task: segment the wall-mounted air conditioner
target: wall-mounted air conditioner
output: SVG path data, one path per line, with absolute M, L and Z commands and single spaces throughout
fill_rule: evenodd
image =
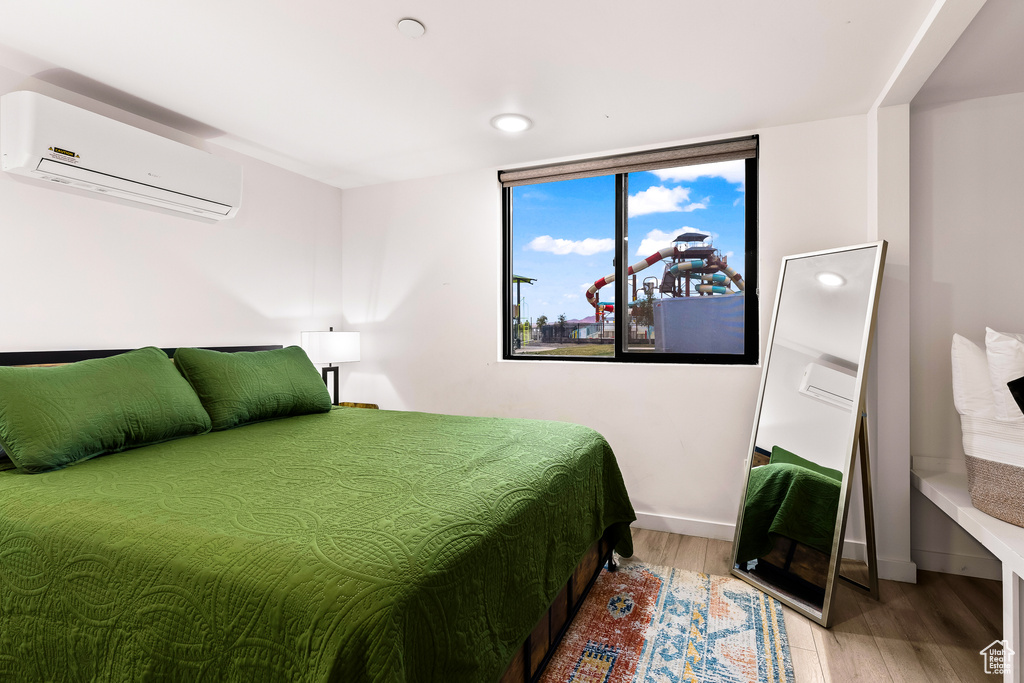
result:
M 852 410 L 854 406 L 854 394 L 856 386 L 856 376 L 839 371 L 817 363 L 809 363 L 803 374 L 799 391 L 805 395 L 847 410 Z
M 0 96 L 0 153 L 3 170 L 58 185 L 86 190 L 218 220 L 234 217 L 240 207 L 242 172 L 240 164 L 34 92 L 18 91 Z

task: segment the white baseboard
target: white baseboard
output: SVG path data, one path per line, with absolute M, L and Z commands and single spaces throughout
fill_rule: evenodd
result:
M 735 524 L 731 524 L 637 511 L 637 519 L 632 526 L 638 528 L 727 541 L 731 542 L 734 537 Z M 878 558 L 878 572 L 880 578 L 916 584 L 917 565 L 913 562 Z M 844 556 L 851 559 L 863 560 L 866 556 L 866 545 L 864 541 L 850 540 L 844 543 Z
M 708 521 L 642 512 L 636 512 L 637 519 L 632 526 L 638 528 L 727 541 L 733 541 L 735 525 Z
M 913 561 L 900 560 L 896 560 L 888 558 L 878 557 L 878 574 L 880 579 L 883 579 L 908 583 L 917 583 L 917 572 L 919 565 Z
M 987 579 L 1002 580 L 1002 563 L 996 558 L 961 555 L 914 549 L 911 554 L 920 569 Z

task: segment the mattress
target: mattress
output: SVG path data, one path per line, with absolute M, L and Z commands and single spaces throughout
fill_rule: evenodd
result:
M 786 463 L 774 463 L 750 469 L 749 478 L 736 562 L 742 563 L 769 555 L 775 544 L 775 536 L 785 536 L 831 556 L 834 537 L 841 483 L 831 477 L 796 464 Z
M 608 527 L 620 554 L 632 554 L 628 525 L 635 517 L 612 451 L 600 435 L 585 427 L 562 423 L 339 408 L 327 413 L 275 420 L 99 457 L 59 471 L 33 475 L 0 471 L 0 676 L 20 681 L 100 680 L 109 681 L 496 681 L 523 640 L 565 583 L 582 554 Z

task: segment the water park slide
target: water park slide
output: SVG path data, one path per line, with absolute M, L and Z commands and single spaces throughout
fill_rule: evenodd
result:
M 704 259 L 693 259 L 681 261 L 672 265 L 669 270 L 674 276 L 682 271 L 706 267 L 715 267 L 723 272 L 702 276 L 703 280 L 711 282 L 715 284 L 699 285 L 696 290 L 701 293 L 718 294 L 724 294 L 728 292 L 728 288 L 717 283 L 724 283 L 726 277 L 734 283 L 740 291 L 744 291 L 744 283 L 741 276 L 732 268 L 722 263 L 712 256 L 708 258 L 706 264 Z M 672 257 L 676 250 L 676 246 L 672 245 L 664 248 L 629 267 L 627 276 L 637 273 L 666 258 Z M 602 287 L 615 281 L 615 275 L 613 273 L 598 280 L 587 290 L 586 297 L 588 301 L 596 310 L 600 305 L 597 294 Z M 725 275 L 721 280 L 715 280 L 716 276 Z

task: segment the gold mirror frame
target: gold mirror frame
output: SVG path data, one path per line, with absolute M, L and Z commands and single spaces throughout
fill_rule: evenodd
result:
M 827 628 L 831 626 L 837 580 L 842 579 L 857 589 L 878 599 L 877 556 L 875 542 L 866 405 L 866 380 L 874 335 L 880 289 L 883 274 L 887 243 L 882 241 L 788 256 L 782 262 L 748 452 L 744 472 L 743 493 L 738 512 L 730 565 L 732 574 L 770 595 L 796 611 Z M 782 591 L 761 578 L 737 567 L 741 532 L 748 493 L 748 488 L 760 423 L 766 385 L 770 369 L 787 268 L 793 261 L 872 248 L 876 250 L 868 296 L 868 303 L 858 361 L 850 432 L 844 449 L 845 457 L 831 552 L 821 609 L 817 610 L 814 604 Z M 865 517 L 865 551 L 867 566 L 867 583 L 860 583 L 840 574 L 852 483 L 858 450 Z

